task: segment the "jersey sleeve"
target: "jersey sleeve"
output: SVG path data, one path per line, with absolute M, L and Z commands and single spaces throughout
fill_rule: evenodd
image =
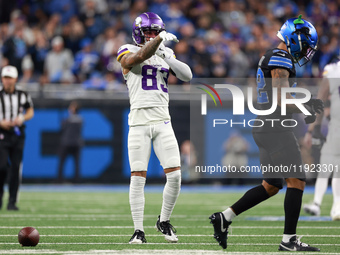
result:
M 128 44 L 126 44 L 122 46 L 118 49 L 117 54 L 117 61 L 120 61 L 122 57 L 126 54 L 131 52 L 133 53 L 137 52 L 140 48 L 140 47 L 134 45 Z
M 330 78 L 331 72 L 332 74 L 332 69 L 334 68 L 334 64 L 329 64 L 325 66 L 323 71 L 322 76 L 325 78 Z
M 171 48 L 167 47 L 165 47 L 165 49 L 169 54 L 175 58 L 176 58 L 176 56 L 174 52 Z
M 33 108 L 33 102 L 31 96 L 26 92 L 24 92 L 25 98 L 25 102 L 23 106 L 25 109 L 32 108 Z
M 286 53 L 283 51 L 274 51 L 270 57 L 269 55 L 268 67 L 270 70 L 278 68 L 281 68 L 286 69 L 291 72 L 294 67 L 292 60 L 289 55 L 288 52 Z

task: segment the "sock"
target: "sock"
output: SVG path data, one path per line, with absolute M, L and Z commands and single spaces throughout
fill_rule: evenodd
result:
M 230 208 L 226 209 L 226 210 L 221 213 L 223 213 L 226 220 L 230 222 L 236 217 L 236 215 L 231 208 Z
M 249 190 L 244 194 L 242 198 L 238 200 L 235 204 L 231 206 L 231 207 L 237 216 L 238 215 L 243 212 L 249 209 L 265 200 L 269 198 L 269 196 L 266 191 L 264 187 L 260 185 Z
M 316 204 L 319 206 L 321 206 L 323 198 L 324 195 L 327 189 L 328 183 L 328 178 L 317 178 L 315 185 L 314 202 Z
M 160 217 L 160 222 L 166 221 L 169 220 L 180 192 L 181 184 L 181 170 L 177 170 L 166 174 L 166 176 L 167 180 L 164 188 L 163 195 L 163 202 Z
M 296 233 L 296 229 L 301 207 L 303 192 L 302 190 L 294 188 L 287 188 L 284 203 L 285 219 L 284 234 L 295 235 Z
M 333 200 L 333 204 L 336 205 L 338 203 L 340 203 L 340 177 L 333 177 L 332 180 L 332 186 Z
M 283 234 L 283 238 L 282 241 L 286 243 L 288 243 L 293 236 L 296 236 L 296 234 Z
M 130 205 L 132 218 L 134 223 L 134 229 L 136 230 L 140 230 L 144 232 L 143 223 L 144 209 L 145 201 L 144 192 L 144 188 L 146 180 L 146 178 L 139 176 L 131 176 L 130 183 L 129 197 L 129 201 Z

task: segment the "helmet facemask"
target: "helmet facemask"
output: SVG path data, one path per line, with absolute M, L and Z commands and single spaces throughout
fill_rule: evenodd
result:
M 295 42 L 293 38 L 292 39 L 292 43 L 299 44 L 299 47 L 300 51 L 291 55 L 293 56 L 295 62 L 299 64 L 300 67 L 304 65 L 310 61 L 313 57 L 315 53 L 317 50 L 317 46 L 314 47 L 314 48 L 305 41 L 301 39 L 301 35 L 302 35 L 308 40 L 310 40 L 311 34 L 310 36 L 309 28 L 308 27 L 304 27 L 300 29 L 296 29 L 292 34 L 297 34 L 298 42 Z
M 142 28 L 142 33 L 144 37 L 144 44 L 149 41 L 156 37 L 160 32 L 164 31 L 164 29 L 163 29 L 157 25 L 152 24 L 152 27 L 144 28 Z M 147 35 L 154 31 L 155 33 L 155 35 L 153 37 L 149 35 Z
M 302 50 L 301 50 L 299 58 L 297 62 L 300 65 L 298 66 L 302 66 L 308 62 L 312 59 L 314 55 L 317 50 L 317 46 L 314 47 L 316 48 L 313 48 L 305 42 L 303 43 L 302 44 Z

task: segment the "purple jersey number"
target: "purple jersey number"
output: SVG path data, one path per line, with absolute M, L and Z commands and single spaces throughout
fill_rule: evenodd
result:
M 142 88 L 145 90 L 158 90 L 157 81 L 157 77 L 156 79 L 158 69 L 155 67 L 148 65 L 144 65 L 142 68 Z M 162 91 L 167 93 L 168 91 L 167 86 L 167 82 L 169 74 L 169 70 L 165 68 L 161 68 L 160 72 L 163 74 L 163 79 L 165 83 L 165 85 L 161 84 L 161 87 Z M 151 80 L 151 85 L 148 86 L 148 80 Z
M 162 91 L 168 93 L 168 88 L 167 84 L 169 75 L 169 70 L 165 68 L 161 68 L 161 71 L 160 71 L 163 75 L 163 79 L 165 84 L 163 85 L 162 83 L 161 86 Z

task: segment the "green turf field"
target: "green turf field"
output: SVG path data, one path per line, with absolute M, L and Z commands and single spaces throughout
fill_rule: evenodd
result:
M 283 216 L 283 210 L 282 205 L 284 196 L 282 192 L 276 196 L 238 217 L 232 224 L 232 232 L 228 240 L 228 247 L 225 252 L 221 249 L 212 237 L 213 229 L 209 223 L 208 216 L 212 213 L 224 209 L 242 195 L 241 193 L 210 193 L 206 194 L 182 193 L 179 198 L 171 219 L 172 224 L 176 227 L 179 240 L 178 244 L 168 244 L 160 233 L 155 231 L 154 226 L 161 207 L 162 193 L 146 193 L 145 221 L 144 221 L 147 243 L 142 245 L 129 245 L 128 241 L 133 233 L 132 222 L 130 214 L 127 193 L 117 193 L 113 192 L 101 193 L 91 192 L 87 193 L 79 192 L 64 193 L 60 192 L 20 192 L 19 212 L 9 212 L 3 208 L 0 212 L 0 254 L 211 254 L 228 252 L 234 254 L 266 254 L 279 253 L 277 249 L 280 242 L 283 229 L 283 222 L 278 220 L 274 221 L 251 221 L 248 217 L 259 216 Z M 304 235 L 302 241 L 320 247 L 321 253 L 333 254 L 340 253 L 340 222 L 324 221 L 299 221 L 298 235 Z M 20 229 L 26 226 L 32 226 L 38 229 L 40 236 L 40 243 L 35 247 L 22 247 L 18 244 L 17 235 Z M 321 214 L 329 217 L 332 195 L 326 194 Z M 306 194 L 303 202 L 309 202 L 312 198 L 312 194 Z M 144 251 L 136 253 L 139 249 Z

